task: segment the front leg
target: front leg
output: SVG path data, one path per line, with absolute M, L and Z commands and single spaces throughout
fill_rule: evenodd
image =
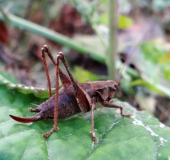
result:
M 92 103 L 91 114 L 91 129 L 90 133 L 92 140 L 93 141 L 97 143 L 97 138 L 95 137 L 94 126 L 94 113 L 95 105 L 96 104 Z
M 121 116 L 130 118 L 132 116 L 129 114 L 125 114 L 124 115 L 122 106 L 116 104 L 110 103 L 108 101 L 105 101 L 101 102 L 102 105 L 109 108 L 116 108 L 120 109 L 120 114 Z

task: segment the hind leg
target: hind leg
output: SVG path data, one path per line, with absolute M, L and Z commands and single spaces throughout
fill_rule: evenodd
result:
M 42 49 L 42 59 L 46 75 L 48 86 L 49 93 L 50 97 L 52 96 L 51 85 L 49 73 L 47 65 L 46 60 L 45 54 L 47 54 L 50 59 L 55 66 L 56 66 L 56 63 L 50 51 L 48 46 L 46 45 L 44 45 Z M 71 86 L 71 82 L 67 76 L 62 72 L 60 68 L 59 69 L 59 76 L 63 85 L 65 88 L 69 86 L 70 84 Z

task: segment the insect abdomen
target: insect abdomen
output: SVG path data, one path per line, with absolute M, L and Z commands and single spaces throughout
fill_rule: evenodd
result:
M 58 118 L 63 118 L 68 117 L 70 116 L 78 113 L 81 112 L 81 111 L 77 103 L 75 96 L 73 94 L 72 89 L 74 88 L 70 87 L 66 88 L 68 89 L 64 89 L 59 92 L 58 113 Z M 48 118 L 53 118 L 54 116 L 55 97 L 55 95 L 52 96 L 52 97 L 41 104 L 37 107 L 36 108 L 37 110 L 42 111 L 43 117 Z

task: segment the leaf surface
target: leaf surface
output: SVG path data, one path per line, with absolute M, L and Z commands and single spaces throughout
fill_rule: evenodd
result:
M 122 105 L 126 114 L 133 114 L 132 118 L 125 118 L 121 117 L 118 110 L 105 108 L 101 110 L 97 109 L 95 112 L 95 131 L 98 141 L 97 145 L 92 141 L 89 133 L 90 131 L 90 113 L 81 113 L 71 117 L 59 120 L 59 132 L 55 132 L 47 139 L 43 138 L 41 134 L 49 131 L 53 125 L 53 120 L 45 120 L 29 124 L 24 124 L 16 122 L 9 117 L 10 114 L 18 116 L 32 116 L 33 114 L 26 110 L 31 107 L 31 103 L 39 104 L 44 101 L 44 99 L 38 98 L 32 93 L 26 94 L 20 92 L 15 88 L 9 88 L 2 83 L 0 86 L 0 130 L 0 159 L 16 160 L 20 159 L 24 160 L 37 159 L 45 160 L 47 159 L 52 160 L 65 159 L 69 160 L 74 159 L 89 159 L 87 160 L 96 159 L 105 159 L 110 160 L 114 158 L 119 160 L 130 159 L 134 159 L 139 160 L 143 159 L 147 160 L 168 159 L 170 156 L 169 148 L 170 150 L 170 129 L 162 124 L 155 118 L 154 118 L 145 112 L 139 112 L 132 108 L 129 104 L 114 100 L 121 105 Z

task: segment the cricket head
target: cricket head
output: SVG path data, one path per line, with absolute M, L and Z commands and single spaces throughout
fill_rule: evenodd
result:
M 116 82 L 112 80 L 108 80 L 106 81 L 107 85 L 106 90 L 108 95 L 107 98 L 108 101 L 114 98 L 116 91 L 120 89 L 119 87 L 119 83 Z
M 111 100 L 114 96 L 117 89 L 119 89 L 118 83 L 112 80 L 106 80 L 108 81 L 103 81 L 91 82 L 87 82 L 89 83 L 91 87 L 91 91 L 93 92 L 92 96 L 98 94 L 102 101 L 107 101 Z

